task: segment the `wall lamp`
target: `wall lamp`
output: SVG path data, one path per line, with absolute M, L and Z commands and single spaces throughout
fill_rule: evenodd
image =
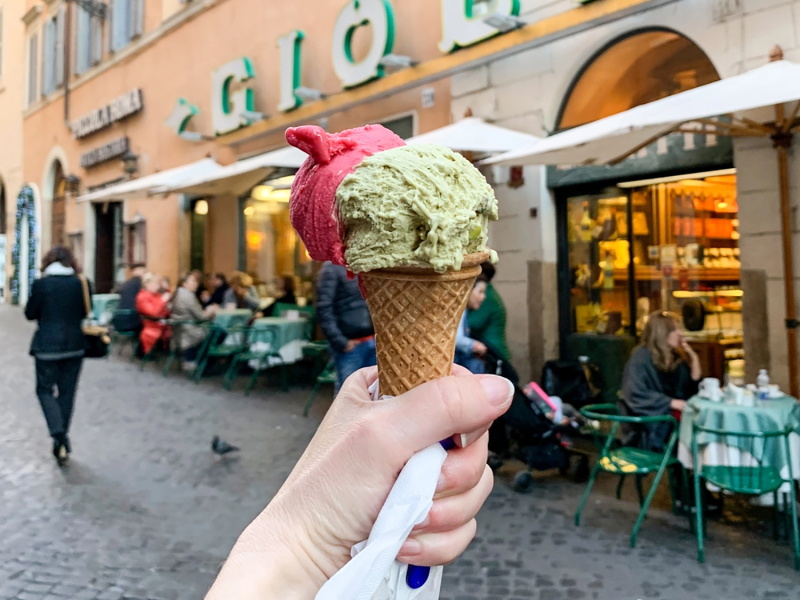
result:
M 526 23 L 512 16 L 507 15 L 496 12 L 483 18 L 484 23 L 504 33 L 523 27 Z
M 138 156 L 129 150 L 120 158 L 122 159 L 124 172 L 129 176 L 131 176 L 138 171 Z
M 64 182 L 65 186 L 64 189 L 66 193 L 73 195 L 77 195 L 79 191 L 80 183 L 80 178 L 73 174 L 69 174 L 64 177 Z

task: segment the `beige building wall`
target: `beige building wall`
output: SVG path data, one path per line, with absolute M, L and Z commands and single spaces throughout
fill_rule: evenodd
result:
M 5 229 L 6 241 L 4 254 L 5 274 L 0 281 L 2 291 L 3 301 L 7 302 L 10 294 L 9 283 L 12 274 L 11 251 L 14 240 L 16 201 L 17 196 L 24 183 L 23 172 L 23 145 L 22 106 L 25 76 L 24 63 L 20 58 L 24 52 L 24 28 L 21 20 L 24 12 L 24 3 L 17 0 L 0 0 L 0 139 L 0 186 L 5 199 Z

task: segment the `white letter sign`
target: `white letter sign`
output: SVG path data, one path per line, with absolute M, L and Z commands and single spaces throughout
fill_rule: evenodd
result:
M 394 20 L 392 8 L 389 0 L 353 0 L 346 5 L 337 18 L 333 34 L 333 64 L 335 71 L 345 88 L 354 87 L 383 75 L 383 69 L 380 64 L 382 57 L 391 52 L 394 40 Z M 372 44 L 366 57 L 358 63 L 352 58 L 352 36 L 358 28 L 368 24 L 372 26 Z
M 294 93 L 295 89 L 301 85 L 301 62 L 302 42 L 304 35 L 303 31 L 296 30 L 278 38 L 278 44 L 280 56 L 280 100 L 277 108 L 282 111 L 289 111 L 302 105 L 302 99 Z
M 518 0 L 492 0 L 485 9 L 486 4 L 475 6 L 474 0 L 442 0 L 442 39 L 439 44 L 439 49 L 443 52 L 448 53 L 460 47 L 465 47 L 494 36 L 500 33 L 497 29 L 483 22 L 483 18 L 494 13 L 498 13 L 505 16 L 518 16 L 520 8 Z
M 254 71 L 250 60 L 246 58 L 240 58 L 229 62 L 216 70 L 212 76 L 212 118 L 214 130 L 218 136 L 235 130 L 246 124 L 247 120 L 242 118 L 241 112 L 254 110 L 254 94 L 252 89 L 248 87 L 243 87 L 231 93 L 232 81 L 245 82 L 254 77 Z

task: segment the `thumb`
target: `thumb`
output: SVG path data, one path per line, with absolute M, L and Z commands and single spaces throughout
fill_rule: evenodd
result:
M 383 412 L 381 420 L 386 424 L 385 434 L 390 442 L 406 449 L 410 455 L 454 434 L 473 431 L 484 427 L 506 412 L 513 398 L 514 388 L 510 380 L 494 375 L 471 375 L 455 377 L 451 376 L 425 383 L 400 396 L 383 400 L 377 404 L 376 410 Z

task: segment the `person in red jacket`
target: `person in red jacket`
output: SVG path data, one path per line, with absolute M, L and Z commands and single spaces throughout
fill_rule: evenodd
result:
M 140 343 L 143 354 L 147 354 L 159 340 L 166 340 L 169 336 L 168 326 L 160 321 L 170 316 L 167 301 L 161 291 L 161 278 L 153 273 L 146 273 L 142 279 L 142 288 L 136 298 L 136 310 L 142 317 L 143 327 L 140 333 Z

